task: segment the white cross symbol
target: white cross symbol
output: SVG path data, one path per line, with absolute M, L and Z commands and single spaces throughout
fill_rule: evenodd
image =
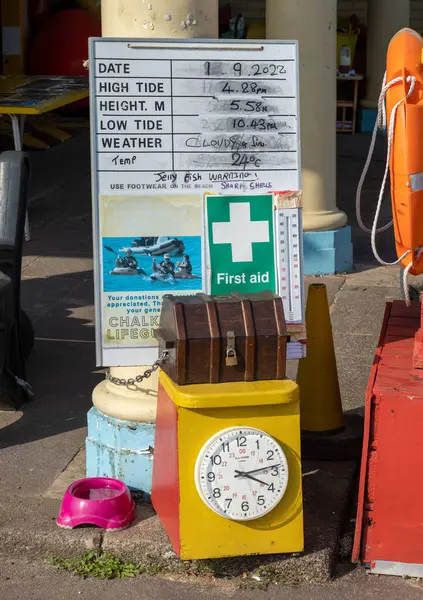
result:
M 269 242 L 270 238 L 269 233 L 269 221 L 251 221 L 250 216 L 250 204 L 248 203 L 230 203 L 229 207 L 230 211 L 230 222 L 217 222 L 212 224 L 213 240 L 213 244 L 231 244 L 232 258 L 233 262 L 253 262 L 252 243 L 257 242 Z

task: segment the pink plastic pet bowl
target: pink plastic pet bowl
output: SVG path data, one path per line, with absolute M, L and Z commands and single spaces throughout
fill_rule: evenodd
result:
M 110 478 L 86 478 L 73 482 L 65 493 L 59 514 L 56 521 L 57 525 L 63 528 L 71 529 L 81 525 L 93 525 L 108 530 L 119 530 L 128 527 L 134 519 L 135 511 L 135 504 L 126 485 L 121 481 Z

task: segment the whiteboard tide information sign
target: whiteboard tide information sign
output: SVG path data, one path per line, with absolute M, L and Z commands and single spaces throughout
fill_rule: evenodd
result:
M 90 40 L 90 65 L 92 156 L 97 332 L 97 364 L 106 366 L 148 364 L 158 356 L 153 331 L 157 324 L 164 293 L 181 294 L 195 293 L 206 289 L 203 219 L 203 196 L 205 192 L 220 194 L 265 194 L 274 190 L 300 190 L 298 63 L 298 42 L 233 41 L 224 43 L 207 40 L 129 40 L 100 38 Z M 164 264 L 164 254 L 170 254 L 171 266 Z

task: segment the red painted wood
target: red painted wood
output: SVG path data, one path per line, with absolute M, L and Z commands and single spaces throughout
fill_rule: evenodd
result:
M 422 333 L 423 319 L 423 307 L 422 310 L 420 322 L 420 327 L 415 337 L 415 341 L 413 357 L 413 367 L 415 370 L 415 375 L 419 377 L 423 375 L 423 337 Z
M 352 562 L 360 562 L 362 542 L 362 532 L 367 530 L 364 524 L 367 520 L 364 516 L 366 497 L 366 486 L 368 461 L 370 440 L 370 432 L 372 420 L 371 415 L 374 382 L 376 378 L 378 366 L 381 359 L 382 342 L 385 336 L 388 322 L 392 307 L 392 303 L 386 303 L 385 312 L 380 336 L 368 382 L 365 399 L 365 417 L 361 466 L 356 521 L 356 525 L 352 555 Z
M 388 326 L 394 325 L 393 326 L 403 325 L 412 322 L 419 322 L 420 320 L 419 316 L 416 315 L 412 316 L 408 315 L 404 315 L 402 316 L 398 316 L 390 317 Z
M 386 335 L 384 345 L 382 348 L 382 355 L 393 354 L 401 354 L 405 348 L 411 348 L 411 352 L 414 345 L 414 338 L 404 338 L 397 336 L 390 336 Z
M 407 310 L 404 303 L 394 302 L 390 311 L 386 312 L 380 340 L 366 395 L 365 418 L 365 436 L 361 469 L 358 510 L 353 555 L 354 560 L 361 560 L 366 563 L 372 563 L 377 560 L 423 564 L 423 433 L 423 381 L 416 378 L 413 373 L 413 359 L 414 335 L 420 325 L 420 303 L 415 303 Z M 413 323 L 414 333 L 410 334 L 410 324 Z M 386 335 L 395 329 L 396 336 Z M 396 335 L 403 325 L 402 334 Z
M 407 372 L 404 368 L 395 368 L 391 362 L 391 366 L 385 363 L 379 366 L 377 379 L 374 386 L 374 395 L 390 392 L 407 395 L 415 395 L 419 396 L 422 389 L 422 385 L 421 381 L 413 377 L 411 373 L 412 367 L 412 355 L 410 355 Z
M 396 369 L 403 370 L 409 367 L 410 358 L 410 354 L 405 352 L 402 353 L 400 352 L 387 353 L 383 351 L 382 354 L 382 361 L 380 366 L 385 365 L 385 361 L 389 358 L 389 359 L 394 358 L 395 364 Z M 387 368 L 391 368 L 390 366 Z M 381 384 L 381 382 L 378 383 Z
M 394 301 L 392 304 L 391 317 L 407 317 L 416 318 L 420 320 L 421 307 L 421 303 L 418 301 L 412 301 L 410 307 L 407 307 L 403 301 Z
M 170 399 L 162 385 L 159 385 L 154 454 L 152 489 L 152 504 L 178 556 L 180 555 L 179 500 L 180 502 L 179 485 L 177 429 L 178 416 L 176 407 Z
M 413 357 L 413 367 L 416 371 L 415 375 L 420 375 L 420 370 L 423 375 L 423 339 L 422 330 L 420 329 L 416 334 L 415 339 Z
M 368 552 L 370 561 L 379 560 L 423 564 L 423 479 L 422 475 L 423 463 L 423 382 L 420 382 L 420 397 L 392 393 L 381 396 L 378 408 L 380 424 L 377 442 L 376 460 L 369 472 L 369 479 L 375 485 L 373 508 L 373 536 L 374 542 Z
M 403 337 L 404 339 L 413 338 L 415 334 L 416 330 L 416 326 L 420 326 L 414 322 L 416 321 L 412 319 L 404 319 L 405 323 L 401 325 L 399 324 L 394 326 L 390 324 L 387 330 L 387 335 L 392 336 Z

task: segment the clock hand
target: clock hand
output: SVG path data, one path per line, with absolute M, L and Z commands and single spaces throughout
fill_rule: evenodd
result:
M 236 472 L 235 478 L 244 477 L 257 482 L 264 485 L 268 485 L 269 484 L 252 476 L 247 473 L 235 470 L 235 474 Z
M 270 465 L 257 469 L 246 472 L 243 472 L 244 476 L 246 474 L 250 474 L 259 472 L 263 470 L 281 466 L 281 464 L 278 464 L 274 465 Z

